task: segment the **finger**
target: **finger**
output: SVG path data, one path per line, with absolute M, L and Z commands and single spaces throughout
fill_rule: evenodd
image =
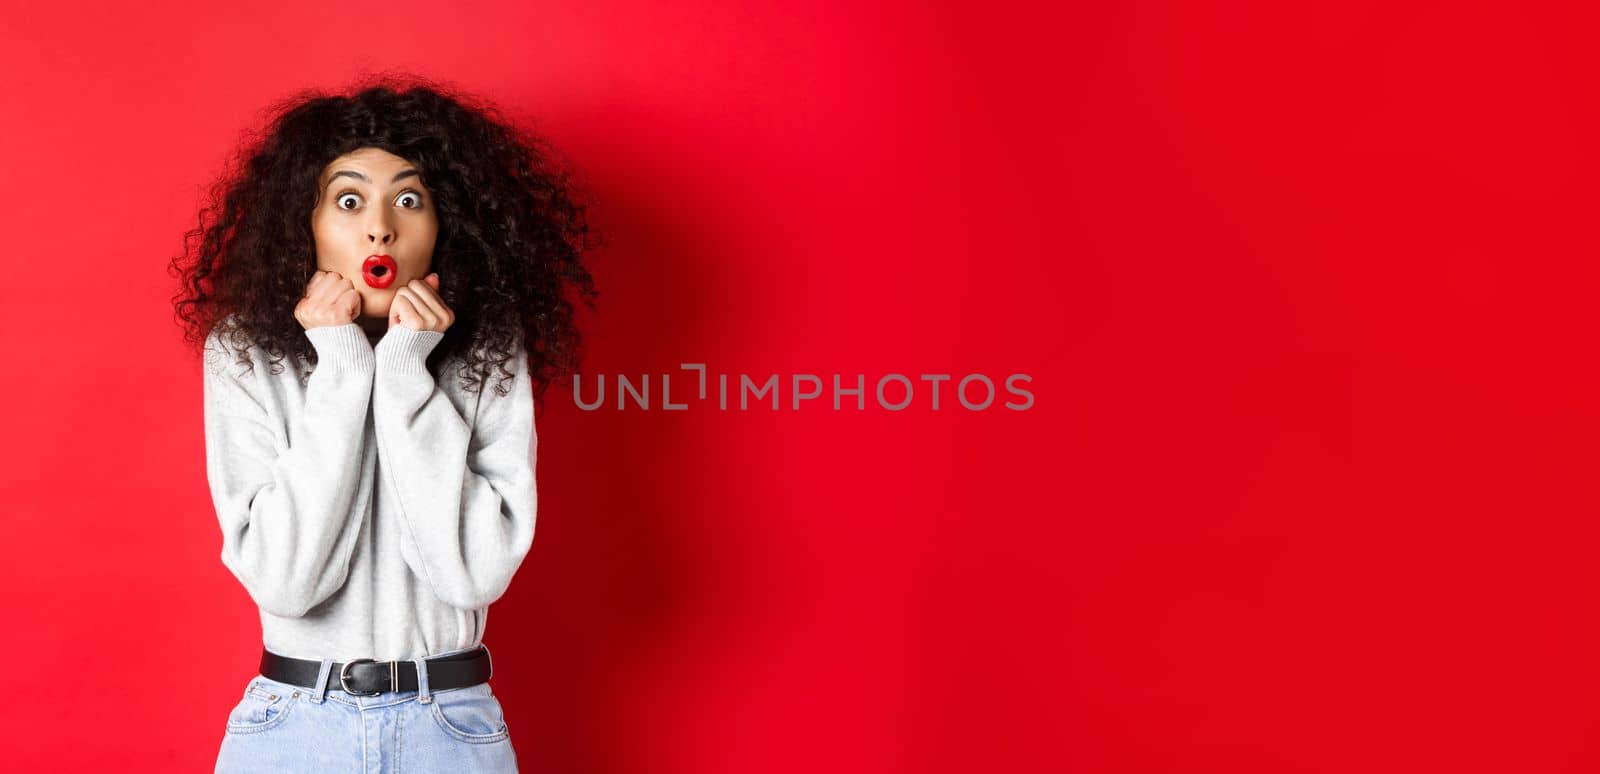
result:
M 346 312 L 353 319 L 358 315 L 361 307 L 362 298 L 360 293 L 351 287 L 340 294 L 337 302 L 340 308 Z
M 440 327 L 447 327 L 454 322 L 454 313 L 438 291 L 439 278 L 437 273 L 430 273 L 423 281 L 419 281 L 418 285 L 421 290 L 420 294 L 430 303 L 437 317 L 437 322 Z
M 398 324 L 403 319 L 409 319 L 415 316 L 415 312 L 413 307 L 409 301 L 402 295 L 397 294 L 391 303 L 390 318 L 391 324 Z
M 409 284 L 405 287 L 401 288 L 397 291 L 397 298 L 406 298 L 413 314 L 423 325 L 423 329 L 433 329 L 436 324 L 432 310 L 419 296 L 417 292 Z
M 305 324 L 309 322 L 308 314 L 315 305 L 313 300 L 319 276 L 314 275 L 308 282 L 304 293 L 295 305 L 294 312 L 295 318 Z
M 316 303 L 322 304 L 332 302 L 339 294 L 336 281 L 337 276 L 334 272 L 324 270 L 318 274 L 308 292 L 308 296 Z
M 436 312 L 433 304 L 424 292 L 411 288 L 408 294 L 413 304 L 418 310 L 419 314 L 426 322 L 425 330 L 433 330 L 439 326 L 440 318 Z
M 315 271 L 305 285 L 305 291 L 302 298 L 309 298 L 320 285 L 323 280 L 324 271 Z
M 322 289 L 324 300 L 329 303 L 335 303 L 342 295 L 346 289 L 354 289 L 353 282 L 344 278 L 337 272 L 329 271 Z
M 429 310 L 437 319 L 442 321 L 446 317 L 447 308 L 441 298 L 430 284 L 421 280 L 413 280 L 407 285 L 423 303 L 427 305 Z

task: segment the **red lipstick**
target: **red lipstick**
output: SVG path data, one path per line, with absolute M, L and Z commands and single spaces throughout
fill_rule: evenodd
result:
M 370 287 L 378 289 L 386 288 L 394 282 L 397 276 L 397 264 L 391 256 L 384 254 L 375 254 L 367 257 L 363 263 L 362 268 L 363 279 Z

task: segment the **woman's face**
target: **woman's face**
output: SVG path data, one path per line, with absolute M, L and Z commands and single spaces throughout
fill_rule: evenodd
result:
M 437 231 L 437 215 L 431 192 L 424 186 L 418 168 L 403 158 L 377 148 L 360 148 L 334 160 L 322 170 L 312 221 L 318 269 L 336 272 L 352 282 L 361 297 L 361 317 L 386 318 L 395 292 L 413 279 L 421 279 L 429 273 Z M 370 268 L 368 257 L 382 254 L 393 258 L 393 270 Z M 385 287 L 373 287 L 366 277 L 370 272 L 375 283 Z

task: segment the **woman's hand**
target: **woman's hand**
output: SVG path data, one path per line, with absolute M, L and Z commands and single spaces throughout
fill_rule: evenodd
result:
M 307 284 L 306 293 L 295 307 L 294 314 L 297 321 L 307 330 L 317 327 L 342 325 L 354 322 L 360 312 L 362 304 L 361 295 L 355 288 L 352 281 L 335 272 L 319 270 Z
M 390 307 L 389 319 L 391 328 L 397 325 L 403 325 L 417 331 L 431 331 L 444 332 L 454 323 L 455 315 L 438 295 L 439 280 L 438 273 L 429 273 L 423 280 L 413 279 L 397 290 Z

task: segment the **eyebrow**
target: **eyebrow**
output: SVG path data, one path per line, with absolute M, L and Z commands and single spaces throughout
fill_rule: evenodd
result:
M 334 173 L 330 177 L 327 185 L 331 185 L 334 180 L 342 176 L 346 176 L 359 179 L 364 182 L 371 183 L 372 181 L 363 174 L 352 170 L 341 170 Z M 391 180 L 391 184 L 412 176 L 419 176 L 419 171 L 413 168 L 405 170 L 399 173 Z

